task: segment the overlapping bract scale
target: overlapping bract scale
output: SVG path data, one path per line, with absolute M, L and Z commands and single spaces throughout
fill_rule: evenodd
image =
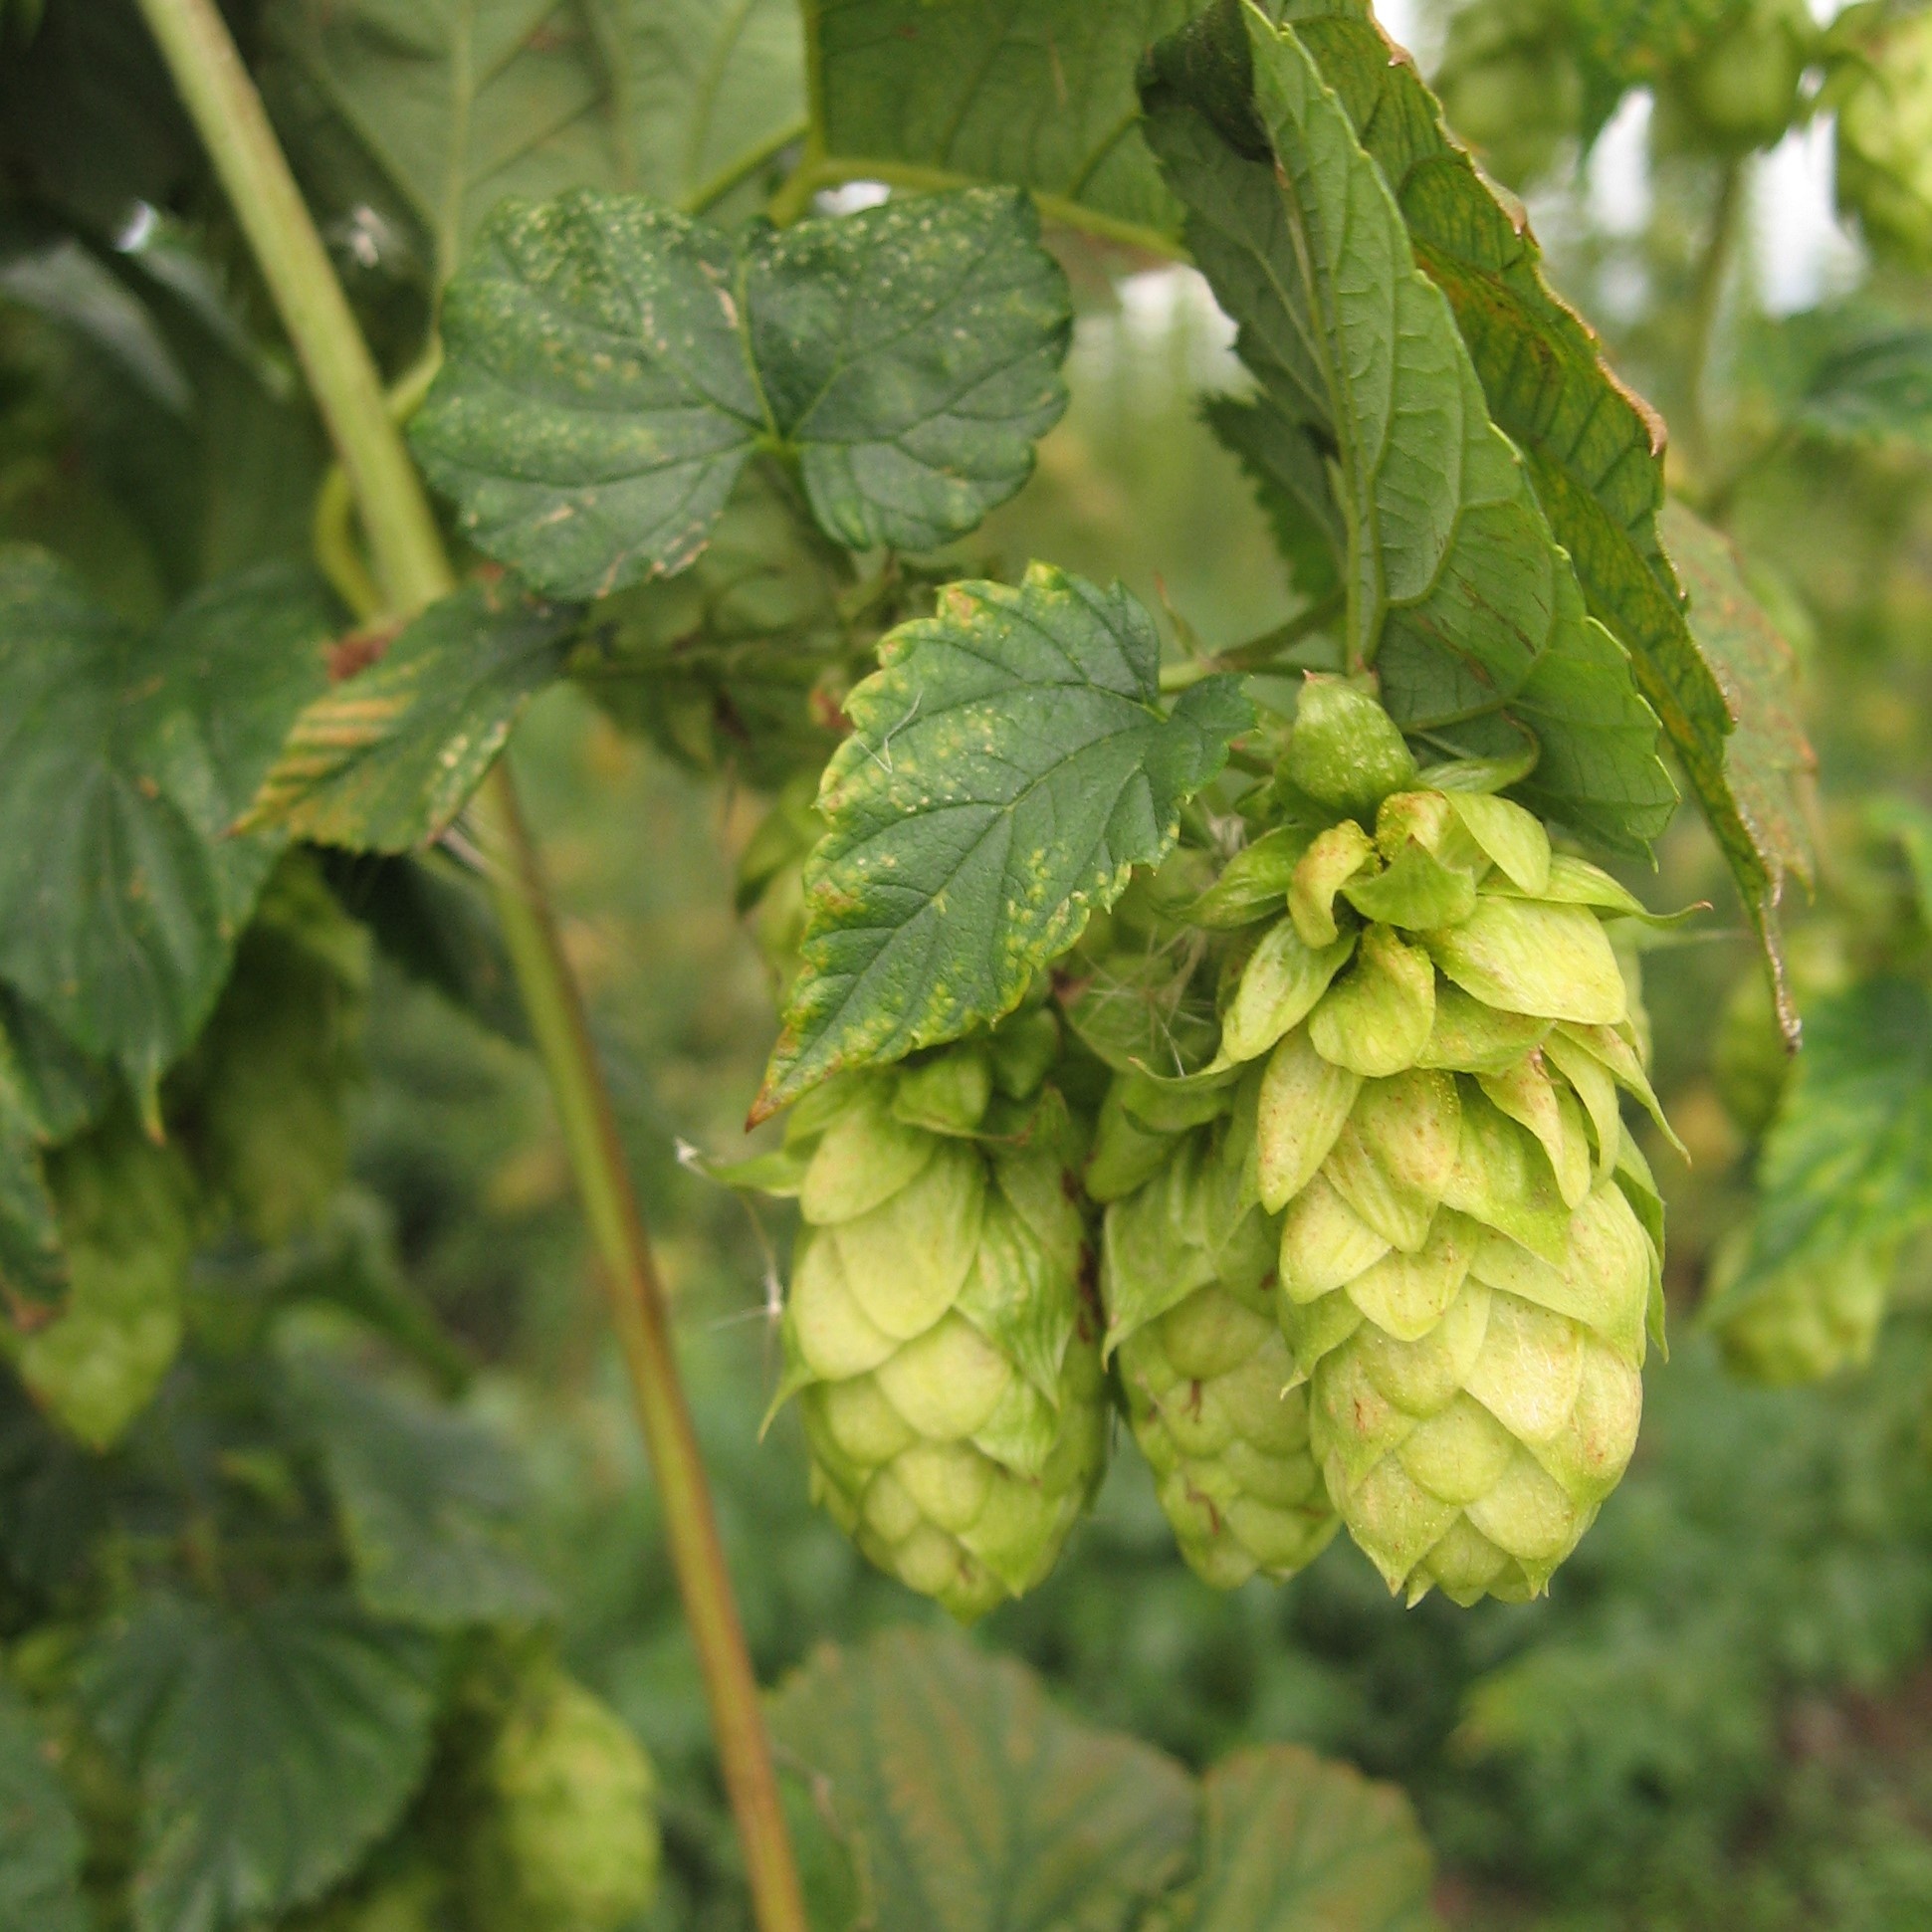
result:
M 874 1563 L 967 1618 L 1026 1589 L 1049 1569 L 1103 1468 L 1106 1433 L 1098 1319 L 1083 1281 L 1087 1237 L 1040 1085 L 1057 1040 L 1051 1015 L 1037 1012 L 1009 1025 L 1002 1039 L 953 1048 L 891 1072 L 850 1076 L 823 1087 L 794 1112 L 788 1134 L 803 1217 L 782 1324 L 786 1371 L 779 1397 L 798 1395 L 812 1460 L 812 1491 Z
M 1263 1210 L 1281 1216 L 1276 1292 L 1282 1329 L 1307 1392 L 1310 1442 L 1339 1515 L 1391 1584 L 1412 1600 L 1437 1587 L 1459 1602 L 1536 1595 L 1589 1526 L 1635 1446 L 1646 1331 L 1661 1309 L 1661 1212 L 1643 1159 L 1621 1123 L 1619 1090 L 1654 1111 L 1622 971 L 1600 915 L 1641 911 L 1609 875 L 1552 849 L 1543 826 L 1525 809 L 1465 784 L 1484 776 L 1459 767 L 1419 774 L 1376 701 L 1345 684 L 1310 682 L 1285 768 L 1287 792 L 1306 818 L 1351 811 L 1308 833 L 1275 923 L 1260 936 L 1231 993 L 1230 1014 L 1266 1005 L 1280 1025 L 1224 1029 L 1221 1058 L 1257 1060 L 1255 1186 Z M 1307 994 L 1268 1001 L 1282 984 Z
M 1338 1524 L 1309 1441 L 1309 1407 L 1275 1317 L 1272 1291 L 1279 1226 L 1254 1200 L 1250 1169 L 1254 1141 L 1252 1104 L 1183 1135 L 1158 1173 L 1107 1208 L 1101 1286 L 1108 1317 L 1107 1348 L 1117 1359 L 1134 1434 L 1154 1470 L 1159 1498 L 1188 1564 L 1209 1583 L 1231 1589 L 1258 1573 L 1287 1576 L 1313 1559 L 1331 1539 Z

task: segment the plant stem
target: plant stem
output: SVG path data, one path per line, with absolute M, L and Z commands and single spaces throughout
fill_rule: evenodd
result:
M 1745 207 L 1746 164 L 1732 158 L 1723 163 L 1703 258 L 1695 278 L 1690 313 L 1690 352 L 1686 378 L 1685 440 L 1696 471 L 1707 474 L 1712 460 L 1706 394 L 1725 289 Z
M 688 1404 L 680 1383 L 665 1304 L 577 983 L 562 953 L 539 858 L 524 820 L 508 765 L 499 761 L 472 806 L 480 833 L 502 865 L 492 878 L 496 908 L 553 1094 L 664 1505 L 666 1535 L 707 1689 L 724 1778 L 741 1833 L 759 1932 L 807 1932 L 807 1923 L 760 1706 Z M 378 373 L 214 0 L 139 0 L 248 237 L 343 463 L 383 592 L 393 610 L 406 614 L 449 592 L 456 581 L 425 493 L 383 396 Z
M 1160 687 L 1167 692 L 1179 691 L 1208 675 L 1227 672 L 1258 673 L 1308 668 L 1294 661 L 1292 652 L 1311 637 L 1331 627 L 1346 611 L 1346 594 L 1337 589 L 1278 626 L 1254 638 L 1206 656 L 1163 667 Z

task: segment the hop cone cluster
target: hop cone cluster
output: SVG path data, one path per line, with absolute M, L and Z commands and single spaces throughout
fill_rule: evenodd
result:
M 1392 1585 L 1414 1601 L 1433 1587 L 1462 1602 L 1539 1593 L 1620 1476 L 1636 1439 L 1646 1323 L 1661 1311 L 1660 1210 L 1642 1158 L 1620 1123 L 1619 1087 L 1653 1108 L 1625 982 L 1599 915 L 1642 912 L 1608 874 L 1557 854 L 1535 815 L 1480 788 L 1494 773 L 1470 763 L 1419 776 L 1400 736 L 1377 703 L 1340 681 L 1309 681 L 1278 792 L 1294 819 L 1236 860 L 1243 895 L 1273 882 L 1287 909 L 1260 933 L 1231 990 L 1216 1062 L 1186 1085 L 1206 1088 L 1257 1061 L 1254 1189 L 1265 1212 L 1281 1216 L 1277 1292 L 1283 1331 L 1308 1390 L 1310 1440 L 1337 1512 Z
M 1209 1584 L 1232 1589 L 1258 1573 L 1285 1577 L 1308 1563 L 1330 1542 L 1338 1523 L 1310 1443 L 1308 1403 L 1276 1319 L 1273 1296 L 1279 1226 L 1256 1205 L 1251 1184 L 1254 1110 L 1251 1103 L 1186 1132 L 1172 1149 L 1158 1139 L 1163 1099 L 1153 1083 L 1128 1076 L 1116 1082 L 1087 1185 L 1097 1197 L 1110 1199 L 1103 1246 L 1102 1289 L 1108 1320 L 1106 1348 L 1116 1356 L 1133 1431 L 1156 1476 L 1157 1492 L 1187 1563 Z M 1161 1163 L 1151 1177 L 1119 1131 L 1122 1120 L 1139 1123 L 1126 1134 Z M 1200 1108 L 1184 1099 L 1167 1119 L 1183 1128 Z
M 1096 1319 L 1082 1288 L 1087 1251 L 1063 1110 L 1044 1078 L 1060 1048 L 1054 1015 L 1036 1008 L 991 1035 L 887 1071 L 842 1076 L 795 1108 L 786 1138 L 803 1217 L 782 1324 L 786 1369 L 778 1399 L 798 1395 L 812 1460 L 813 1491 L 873 1562 L 966 1618 L 980 1614 L 1043 1577 L 1090 1496 L 1104 1464 L 1106 1417 Z

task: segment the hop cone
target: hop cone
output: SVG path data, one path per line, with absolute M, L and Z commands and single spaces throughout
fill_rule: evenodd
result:
M 1065 1137 L 1052 1132 L 1054 1097 L 1041 1083 L 1059 1044 L 1053 1016 L 1039 1010 L 1005 1025 L 990 1040 L 948 1049 L 911 1067 L 844 1077 L 806 1099 L 793 1114 L 787 1147 L 805 1159 L 798 1190 L 803 1217 L 782 1324 L 787 1373 L 778 1398 L 800 1395 L 816 1496 L 878 1566 L 970 1618 L 1043 1577 L 1091 1494 L 1104 1462 L 1105 1412 L 1096 1319 L 1083 1301 L 1084 1225 L 1073 1198 Z
M 1852 1245 L 1822 1259 L 1785 1266 L 1727 1311 L 1718 1307 L 1739 1280 L 1750 1249 L 1752 1230 L 1748 1225 L 1734 1230 L 1715 1254 L 1707 1289 L 1717 1339 L 1731 1368 L 1744 1377 L 1777 1387 L 1819 1380 L 1868 1361 L 1888 1305 L 1894 1256 L 1890 1246 Z
M 1338 680 L 1309 681 L 1278 792 L 1305 823 L 1301 833 L 1271 835 L 1290 910 L 1260 936 L 1224 1014 L 1221 1063 L 1265 1058 L 1257 1117 L 1258 1194 L 1282 1218 L 1278 1297 L 1285 1334 L 1310 1388 L 1311 1438 L 1336 1509 L 1394 1588 L 1415 1600 L 1435 1586 L 1459 1602 L 1539 1593 L 1620 1476 L 1635 1441 L 1647 1316 L 1660 1311 L 1660 1208 L 1640 1155 L 1620 1125 L 1619 1086 L 1652 1106 L 1623 979 L 1599 914 L 1642 912 L 1614 881 L 1582 861 L 1553 854 L 1541 823 L 1525 809 L 1471 787 L 1493 775 L 1481 766 L 1451 766 L 1431 786 L 1379 705 Z
M 1932 14 L 1902 11 L 1868 38 L 1857 81 L 1839 108 L 1835 146 L 1836 192 L 1840 206 L 1855 211 L 1869 241 L 1917 266 L 1932 261 Z
M 661 1854 L 652 1766 L 633 1734 L 607 1706 L 555 1666 L 537 1669 L 521 1687 L 483 1766 L 487 1813 L 469 1841 L 469 1892 L 474 1921 L 489 1932 L 612 1932 L 646 1910 L 655 1894 Z
M 1283 1577 L 1305 1566 L 1326 1546 L 1338 1525 L 1309 1441 L 1308 1405 L 1273 1311 L 1278 1225 L 1253 1203 L 1249 1169 L 1254 1140 L 1250 1105 L 1242 1133 L 1230 1119 L 1188 1133 L 1155 1175 L 1107 1209 L 1101 1285 L 1108 1318 L 1107 1348 L 1116 1353 L 1134 1433 L 1155 1473 L 1160 1500 L 1187 1563 L 1209 1584 L 1232 1589 L 1259 1572 Z M 1106 1187 L 1106 1165 L 1089 1169 L 1089 1186 Z M 1133 1081 L 1116 1082 L 1131 1118 Z

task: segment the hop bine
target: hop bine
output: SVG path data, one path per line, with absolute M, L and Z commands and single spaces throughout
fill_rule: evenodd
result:
M 1253 1091 L 1253 1197 L 1279 1224 L 1277 1312 L 1307 1397 L 1310 1442 L 1341 1520 L 1395 1588 L 1414 1601 L 1435 1586 L 1459 1602 L 1540 1593 L 1619 1478 L 1636 1439 L 1646 1325 L 1661 1333 L 1661 1209 L 1646 1165 L 1620 1121 L 1619 1088 L 1660 1116 L 1643 1069 L 1633 1003 L 1601 916 L 1644 914 L 1635 899 L 1595 866 L 1554 852 L 1539 820 L 1485 788 L 1501 774 L 1473 761 L 1418 773 L 1401 736 L 1374 699 L 1338 680 L 1310 680 L 1274 798 L 1289 822 L 1255 840 L 1229 867 L 1200 913 L 1250 921 L 1257 905 L 1284 908 L 1258 935 L 1232 986 L 1215 1061 L 1169 1092 Z
M 995 1033 L 888 1071 L 842 1076 L 799 1103 L 789 1122 L 784 1155 L 803 1215 L 781 1327 L 786 1367 L 777 1401 L 798 1395 L 811 1455 L 812 1491 L 873 1562 L 964 1617 L 975 1617 L 1043 1577 L 1090 1498 L 1105 1462 L 1106 1412 L 1085 1227 L 1077 1198 L 1070 1118 L 1045 1078 L 1060 1049 L 1057 1020 L 1038 1007 L 1004 1023 Z

